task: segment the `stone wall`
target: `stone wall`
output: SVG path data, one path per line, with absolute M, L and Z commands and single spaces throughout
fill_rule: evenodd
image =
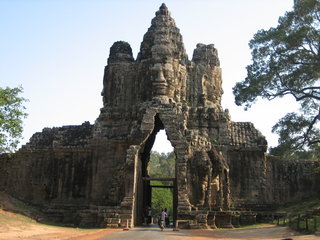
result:
M 296 202 L 304 199 L 320 195 L 320 173 L 316 172 L 316 168 L 320 168 L 320 161 L 302 160 L 285 160 L 277 158 L 278 157 L 268 156 L 267 159 L 267 171 L 268 187 L 267 196 L 269 196 L 269 200 L 275 204 L 280 205 L 284 203 Z
M 307 198 L 318 196 L 320 195 L 320 188 L 319 184 L 320 178 L 320 174 L 316 173 L 315 169 L 320 167 L 320 161 L 296 160 L 286 160 L 252 151 L 229 151 L 228 156 L 230 171 L 231 190 L 233 204 L 232 209 L 240 210 L 269 211 L 275 209 L 283 204 L 297 202 Z
M 50 129 L 46 128 L 41 133 L 37 133 L 32 136 L 29 143 L 21 148 L 19 151 L 12 156 L 8 155 L 1 155 L 0 174 L 0 186 L 12 195 L 35 204 L 42 204 L 48 202 L 65 202 L 65 201 L 85 203 L 90 195 L 90 189 L 92 178 L 92 151 L 89 146 L 89 142 L 92 137 L 92 132 L 93 126 L 88 123 L 78 126 L 68 126 Z
M 267 143 L 264 136 L 250 123 L 233 122 L 228 111 L 221 107 L 222 87 L 222 79 L 218 53 L 213 44 L 197 44 L 192 60 L 188 60 L 180 32 L 164 3 L 157 12 L 147 32 L 144 36 L 137 59 L 133 58 L 130 45 L 122 41 L 115 42 L 111 48 L 103 80 L 103 107 L 94 125 L 87 123 L 77 126 L 66 126 L 52 129 L 46 128 L 40 133 L 34 134 L 28 143 L 12 156 L 0 155 L 0 188 L 21 199 L 38 205 L 52 218 L 62 222 L 70 222 L 83 226 L 116 226 L 125 225 L 128 220 L 131 225 L 142 224 L 144 208 L 152 203 L 148 186 L 148 165 L 151 149 L 158 131 L 164 128 L 176 155 L 176 175 L 173 181 L 174 189 L 174 218 L 184 220 L 196 227 L 204 227 L 208 225 L 231 226 L 231 220 L 235 210 L 267 210 L 279 204 L 298 200 L 319 193 L 319 176 L 312 173 L 319 162 L 296 162 L 282 161 L 266 156 Z M 246 216 L 253 216 L 246 211 Z

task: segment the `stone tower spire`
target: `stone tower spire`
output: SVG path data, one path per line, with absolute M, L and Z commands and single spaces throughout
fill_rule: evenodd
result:
M 145 89 L 150 89 L 150 92 L 143 91 L 142 96 L 145 99 L 161 99 L 161 103 L 167 103 L 171 101 L 176 102 L 181 102 L 184 98 L 185 100 L 187 75 L 186 70 L 187 61 L 187 56 L 179 29 L 177 28 L 174 20 L 166 5 L 163 3 L 155 14 L 155 17 L 151 20 L 151 25 L 144 36 L 137 59 L 137 64 L 139 64 L 141 69 L 146 69 L 138 78 L 144 82 Z
M 141 42 L 140 52 L 137 60 L 146 60 L 151 58 L 157 62 L 164 62 L 175 59 L 181 62 L 185 63 L 187 57 L 182 38 L 180 31 L 176 26 L 175 22 L 171 15 L 166 5 L 163 3 L 157 12 L 155 17 L 151 20 L 151 25 L 146 34 L 144 36 L 142 44 Z
M 170 12 L 169 12 L 167 7 L 165 3 L 162 3 L 162 4 L 159 9 L 160 10 L 156 12 L 156 15 L 162 14 L 165 15 L 170 15 Z
M 121 41 L 115 42 L 111 48 L 107 66 L 106 66 L 104 78 L 104 88 L 102 94 L 104 98 L 104 106 L 111 106 L 123 108 L 131 108 L 132 105 L 149 101 L 158 100 L 163 104 L 176 103 L 180 104 L 187 103 L 191 106 L 215 107 L 217 110 L 222 111 L 221 103 L 222 87 L 222 82 L 220 65 L 217 51 L 213 45 L 198 44 L 194 52 L 192 60 L 189 62 L 184 46 L 182 37 L 166 5 L 162 4 L 152 20 L 151 25 L 145 34 L 136 60 L 133 59 L 131 47 L 128 43 Z

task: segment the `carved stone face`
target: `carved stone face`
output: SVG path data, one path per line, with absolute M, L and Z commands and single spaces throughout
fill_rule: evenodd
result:
M 175 94 L 176 84 L 177 80 L 174 76 L 178 74 L 173 71 L 177 71 L 173 65 L 172 63 L 164 63 L 166 64 L 162 64 L 162 73 L 166 81 L 167 85 L 166 94 L 169 98 L 173 99 Z
M 157 12 L 151 23 L 151 25 L 144 37 L 137 60 L 139 63 L 146 65 L 150 72 L 150 78 L 152 89 L 152 98 L 160 98 L 169 100 L 171 102 L 180 102 L 182 97 L 185 98 L 186 65 L 187 61 L 187 56 L 179 29 L 176 27 L 175 22 L 172 17 L 166 6 L 163 4 Z
M 153 94 L 154 96 L 158 96 L 167 95 L 167 86 L 168 86 L 164 73 L 162 65 L 158 63 L 157 65 L 156 63 L 152 69 L 154 72 L 154 76 L 156 76 L 152 83 L 153 89 Z
M 162 96 L 166 96 L 171 101 L 176 102 L 182 102 L 186 94 L 186 89 L 185 89 L 187 77 L 186 68 L 182 65 L 177 62 L 179 61 L 172 61 L 172 58 L 165 63 L 157 63 L 152 67 L 153 77 L 154 77 L 152 85 L 153 87 L 153 97 Z

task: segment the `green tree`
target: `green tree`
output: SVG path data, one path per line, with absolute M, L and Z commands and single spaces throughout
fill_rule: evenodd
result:
M 161 154 L 155 151 L 152 151 L 150 156 L 149 169 L 149 175 L 152 177 L 166 177 L 171 178 L 175 177 L 175 159 L 176 157 L 174 152 L 166 153 L 161 153 Z
M 173 211 L 173 196 L 172 189 L 164 188 L 153 188 L 152 191 L 152 202 L 151 204 L 154 211 L 154 213 L 160 213 L 163 208 L 167 208 L 168 211 L 172 213 Z M 152 181 L 152 185 L 163 186 L 164 184 L 160 181 Z
M 300 105 L 300 111 L 289 113 L 285 116 L 273 127 L 272 131 L 279 134 L 279 146 L 272 150 L 279 154 L 289 156 L 298 152 L 309 151 L 310 148 L 319 149 L 320 139 L 319 123 L 320 119 L 320 10 L 320 0 L 301 0 L 296 2 L 293 10 L 280 17 L 278 23 L 277 27 L 266 30 L 259 30 L 254 36 L 249 45 L 252 56 L 252 64 L 247 66 L 247 76 L 245 80 L 237 83 L 233 89 L 235 97 L 235 101 L 237 105 L 245 105 L 245 109 L 251 106 L 259 97 L 270 100 L 288 95 L 292 96 Z
M 23 125 L 22 127 L 23 120 L 27 115 L 25 112 L 25 108 L 22 104 L 27 100 L 19 96 L 23 91 L 22 87 L 12 88 L 7 87 L 5 88 L 0 88 L 0 153 L 8 153 L 12 152 L 16 149 L 22 136 Z
M 153 150 L 150 155 L 150 161 L 148 166 L 148 170 L 150 177 L 169 178 L 175 178 L 175 167 L 176 157 L 174 152 L 166 153 L 159 153 Z M 151 204 L 156 214 L 160 212 L 162 208 L 167 208 L 170 213 L 174 212 L 173 211 L 173 194 L 172 189 L 164 188 L 152 188 L 152 202 Z M 151 181 L 151 185 L 155 185 L 160 186 L 173 184 L 169 181 Z

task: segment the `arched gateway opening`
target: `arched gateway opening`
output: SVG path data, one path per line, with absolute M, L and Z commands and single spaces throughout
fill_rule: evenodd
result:
M 173 223 L 176 219 L 177 213 L 177 197 L 176 164 L 176 158 L 174 152 L 174 160 L 173 169 L 169 169 L 174 172 L 171 174 L 158 174 L 154 173 L 150 167 L 151 151 L 155 142 L 157 134 L 161 130 L 165 130 L 165 128 L 158 114 L 154 117 L 154 128 L 152 132 L 145 142 L 141 149 L 139 161 L 139 166 L 142 166 L 137 172 L 138 176 L 136 176 L 137 182 L 137 189 L 135 195 L 136 202 L 134 212 L 135 212 L 134 219 L 134 225 L 139 226 L 147 224 L 156 223 L 156 217 L 160 210 L 159 206 L 155 206 L 155 199 L 152 198 L 156 196 L 158 189 L 169 190 L 172 194 L 170 197 L 169 201 L 172 201 L 171 206 L 161 206 L 161 208 L 166 208 L 170 209 L 170 216 Z

